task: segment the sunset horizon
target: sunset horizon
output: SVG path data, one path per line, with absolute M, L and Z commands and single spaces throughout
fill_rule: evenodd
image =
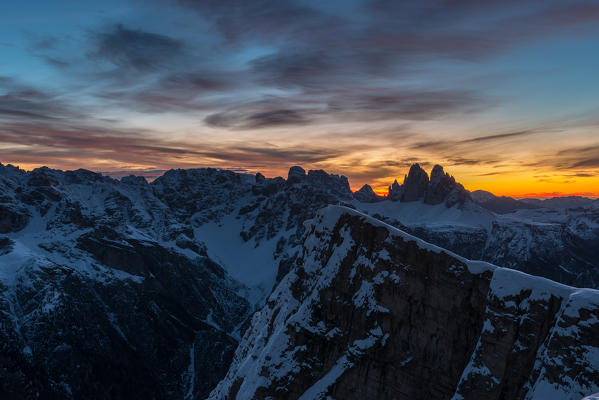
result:
M 0 399 L 132 400 L 599 400 L 599 0 L 51 0 L 3 1 L 0 16 Z
M 470 190 L 486 190 L 499 195 L 527 197 L 580 194 L 599 197 L 599 52 L 595 51 L 599 33 L 599 5 L 591 1 L 537 3 L 445 1 L 430 0 L 416 5 L 359 0 L 322 3 L 310 1 L 262 3 L 162 0 L 151 5 L 110 0 L 101 5 L 75 4 L 65 0 L 56 2 L 27 1 L 9 6 L 1 18 L 0 113 L 0 161 L 30 169 L 43 165 L 61 169 L 85 168 L 96 171 L 141 174 L 148 170 L 207 167 L 260 171 L 270 176 L 283 175 L 290 164 L 347 175 L 354 189 L 368 183 L 380 194 L 395 178 L 403 178 L 411 163 L 441 164 Z
M 497 196 L 503 196 L 517 198 L 539 198 L 568 197 L 572 196 L 594 198 L 599 198 L 599 192 L 588 191 L 589 180 L 593 181 L 594 176 L 589 177 L 583 176 L 578 178 L 576 182 L 571 175 L 562 176 L 563 181 L 559 182 L 559 176 L 552 177 L 558 182 L 541 182 L 537 185 L 530 185 L 530 181 L 526 179 L 517 182 L 510 177 L 504 177 L 500 180 L 480 179 L 481 174 L 475 173 L 471 182 L 468 178 L 467 170 L 463 176 L 441 163 L 420 162 L 416 161 L 399 170 L 399 175 L 381 178 L 374 180 L 381 183 L 378 186 L 371 181 L 359 181 L 357 185 L 351 175 L 345 174 L 341 169 L 324 169 L 327 172 L 347 176 L 352 191 L 357 191 L 364 185 L 370 185 L 378 196 L 387 196 L 389 186 L 396 180 L 401 184 L 404 178 L 408 174 L 409 168 L 412 164 L 419 164 L 428 172 L 437 164 L 442 166 L 446 172 L 451 175 L 468 190 L 472 192 L 479 190 L 490 192 Z M 269 178 L 280 177 L 286 178 L 289 168 L 295 165 L 302 167 L 307 171 L 311 169 L 323 169 L 316 165 L 312 167 L 300 164 L 290 164 L 289 166 L 271 170 L 247 169 L 242 166 L 230 167 L 214 165 L 210 166 L 188 165 L 181 169 L 206 168 L 213 168 L 251 174 L 260 173 Z M 168 169 L 133 169 L 97 170 L 91 169 L 91 171 L 117 179 L 127 175 L 143 176 L 149 183 L 170 169 L 180 169 L 176 166 Z M 84 166 L 79 167 L 71 166 L 67 168 L 43 164 L 37 165 L 24 165 L 12 164 L 14 166 L 27 171 L 43 167 L 62 170 L 90 169 Z M 557 187 L 563 187 L 568 189 L 563 191 L 531 191 L 532 186 L 544 190 L 550 190 Z M 522 191 L 514 191 L 514 186 L 521 187 Z M 463 171 L 463 169 L 457 168 L 454 170 Z

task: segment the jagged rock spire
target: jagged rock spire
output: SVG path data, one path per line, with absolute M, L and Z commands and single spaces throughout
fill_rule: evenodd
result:
M 447 173 L 444 172 L 443 167 L 439 165 L 435 165 L 431 172 L 431 176 L 424 200 L 425 203 L 434 205 L 442 203 L 446 199 L 450 192 L 456 188 L 456 183 L 454 178 Z
M 404 202 L 416 201 L 424 197 L 428 186 L 429 180 L 428 174 L 422 169 L 418 163 L 412 165 L 408 174 L 404 179 L 403 188 L 403 192 L 400 200 Z
M 388 194 L 388 198 L 393 201 L 398 201 L 401 199 L 402 191 L 402 186 L 398 183 L 397 178 L 390 187 L 389 185 Z
M 408 175 L 405 176 L 403 185 L 399 185 L 396 179 L 391 186 L 389 186 L 388 198 L 393 201 L 409 202 L 423 200 L 424 203 L 433 205 L 445 202 L 449 208 L 457 203 L 463 203 L 468 198 L 469 194 L 462 185 L 456 182 L 454 177 L 444 172 L 442 165 L 435 165 L 432 170 L 430 177 L 420 165 L 417 163 L 411 166 Z

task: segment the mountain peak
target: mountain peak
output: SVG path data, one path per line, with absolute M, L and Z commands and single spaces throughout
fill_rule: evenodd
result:
M 378 196 L 374 191 L 370 185 L 365 184 L 358 191 L 354 192 L 354 198 L 359 201 L 367 203 L 371 203 L 380 201 L 384 200 L 384 197 Z
M 418 163 L 411 165 L 408 175 L 404 179 L 401 201 L 405 202 L 416 201 L 424 197 L 429 181 L 428 174 L 421 167 Z
M 289 169 L 287 181 L 291 184 L 299 182 L 305 178 L 306 176 L 306 171 L 300 166 L 293 166 Z
M 388 190 L 388 198 L 393 201 L 410 202 L 422 200 L 424 203 L 434 205 L 445 202 L 448 208 L 458 203 L 462 203 L 468 199 L 468 193 L 461 184 L 455 182 L 455 178 L 445 172 L 442 166 L 437 164 L 433 168 L 430 175 L 430 179 L 426 171 L 421 167 L 419 163 L 415 163 L 410 168 L 409 173 L 405 176 L 403 185 L 399 185 L 396 179 Z

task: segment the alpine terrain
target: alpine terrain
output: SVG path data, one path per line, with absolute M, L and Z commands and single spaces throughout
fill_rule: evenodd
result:
M 599 206 L 597 201 L 579 198 L 528 201 L 497 197 L 487 192 L 469 192 L 438 165 L 429 174 L 415 163 L 402 182 L 391 183 L 388 196 L 378 196 L 368 185 L 353 193 L 346 177 L 292 166 L 285 180 L 215 169 L 170 170 L 149 184 L 143 177 L 128 176 L 118 180 L 85 170 L 63 171 L 44 168 L 27 171 L 0 163 L 0 398 L 15 399 L 269 399 L 577 399 L 599 392 L 599 291 Z

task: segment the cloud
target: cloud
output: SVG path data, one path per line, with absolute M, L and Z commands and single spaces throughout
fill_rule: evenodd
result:
M 506 139 L 518 138 L 532 135 L 540 133 L 539 131 L 531 130 L 524 130 L 520 131 L 512 132 L 486 136 L 482 136 L 464 140 L 463 140 L 458 143 L 477 143 L 491 141 L 496 141 Z
M 470 148 L 478 148 L 477 146 L 482 143 L 491 142 L 499 143 L 530 136 L 541 133 L 541 131 L 531 130 L 523 130 L 521 131 L 509 132 L 497 134 L 479 136 L 465 139 L 443 140 L 438 139 L 421 141 L 416 142 L 410 145 L 410 148 L 414 150 L 440 151 L 444 151 L 448 153 L 454 152 L 455 154 Z
M 598 6 L 590 1 L 563 2 L 556 0 L 523 3 L 512 0 L 455 0 L 326 2 L 218 0 L 168 0 L 153 4 L 163 20 L 144 19 L 152 11 L 144 5 L 144 14 L 117 16 L 121 24 L 99 20 L 63 36 L 30 37 L 30 52 L 55 68 L 57 81 L 40 88 L 0 78 L 0 155 L 33 163 L 95 160 L 140 169 L 140 165 L 159 170 L 172 166 L 227 166 L 242 170 L 254 166 L 273 170 L 294 163 L 316 164 L 327 169 L 350 171 L 355 179 L 383 181 L 402 172 L 417 158 L 463 167 L 504 165 L 516 143 L 531 154 L 525 161 L 513 160 L 508 168 L 535 164 L 535 171 L 545 168 L 563 168 L 574 174 L 592 174 L 599 163 L 599 152 L 578 147 L 539 157 L 533 139 L 543 138 L 549 124 L 531 123 L 531 129 L 509 128 L 511 122 L 499 121 L 500 128 L 488 128 L 487 134 L 468 137 L 453 133 L 455 120 L 473 121 L 498 103 L 485 92 L 498 81 L 491 81 L 487 62 L 541 38 L 551 40 L 554 36 L 587 35 L 599 18 Z M 554 121 L 550 128 L 571 129 Z M 161 132 L 152 130 L 159 119 Z
M 420 91 L 405 89 L 406 90 L 396 89 L 372 88 L 367 90 L 357 91 L 335 96 L 328 101 L 328 113 L 334 115 L 339 113 L 339 119 L 345 120 L 349 117 L 353 120 L 370 121 L 377 120 L 433 120 L 451 114 L 465 113 L 478 111 L 486 107 L 486 102 L 473 92 L 454 90 L 424 90 Z
M 3 118 L 11 120 L 35 121 L 54 120 L 60 118 L 70 119 L 75 118 L 82 118 L 85 114 L 80 110 L 76 110 L 71 108 L 58 98 L 57 94 L 40 90 L 21 83 L 9 77 L 0 78 L 0 89 L 4 92 L 0 96 L 0 114 Z
M 0 159 L 14 163 L 37 164 L 41 161 L 45 164 L 63 168 L 76 168 L 86 164 L 91 169 L 96 162 L 96 168 L 106 168 L 101 165 L 111 165 L 120 170 L 125 165 L 135 166 L 144 165 L 152 165 L 152 169 L 162 169 L 174 167 L 194 167 L 199 166 L 228 167 L 237 164 L 236 170 L 258 165 L 268 169 L 286 168 L 290 164 L 310 164 L 328 161 L 352 151 L 351 146 L 339 146 L 335 148 L 312 146 L 278 146 L 267 143 L 251 143 L 239 141 L 230 141 L 192 143 L 161 138 L 156 131 L 125 129 L 117 125 L 101 127 L 81 124 L 75 125 L 58 120 L 42 125 L 36 123 L 14 122 L 0 122 Z
M 218 127 L 249 129 L 276 127 L 288 125 L 304 125 L 310 122 L 309 118 L 302 112 L 298 110 L 286 109 L 277 109 L 273 110 L 260 112 L 249 114 L 245 114 L 235 111 L 218 113 L 210 115 L 204 120 L 207 124 Z
M 590 143 L 588 146 L 578 146 L 563 148 L 555 152 L 549 156 L 540 157 L 537 160 L 524 164 L 529 167 L 539 167 L 550 168 L 554 170 L 565 171 L 575 171 L 567 176 L 573 177 L 591 177 L 596 176 L 596 173 L 591 171 L 599 170 L 599 144 Z
M 201 15 L 211 21 L 229 43 L 236 43 L 257 37 L 270 40 L 275 39 L 286 39 L 290 36 L 318 36 L 325 31 L 330 31 L 332 27 L 336 25 L 331 22 L 338 22 L 337 18 L 330 16 L 315 8 L 299 2 L 286 0 L 278 1 L 258 0 L 254 1 L 234 0 L 223 1 L 217 0 L 176 0 L 178 4 L 196 11 Z
M 595 177 L 598 175 L 594 173 L 576 173 L 567 175 L 569 177 L 579 177 L 586 178 Z
M 485 107 L 485 102 L 472 93 L 463 91 L 429 91 L 423 92 L 382 88 L 364 88 L 355 90 L 349 89 L 343 94 L 321 90 L 318 94 L 309 92 L 283 97 L 270 97 L 259 101 L 249 102 L 227 110 L 208 115 L 204 120 L 206 124 L 216 127 L 236 129 L 254 129 L 287 126 L 299 126 L 321 122 L 334 121 L 376 122 L 390 121 L 433 120 L 452 114 L 476 112 Z M 387 128 L 377 133 L 367 132 L 378 137 L 384 136 L 395 139 L 406 137 L 405 127 L 398 127 L 394 129 Z
M 107 61 L 122 69 L 145 72 L 158 70 L 174 63 L 184 54 L 184 45 L 182 41 L 174 39 L 168 36 L 139 30 L 131 30 L 119 24 L 104 32 L 91 32 L 90 34 L 95 45 L 95 49 L 88 54 L 92 59 Z

